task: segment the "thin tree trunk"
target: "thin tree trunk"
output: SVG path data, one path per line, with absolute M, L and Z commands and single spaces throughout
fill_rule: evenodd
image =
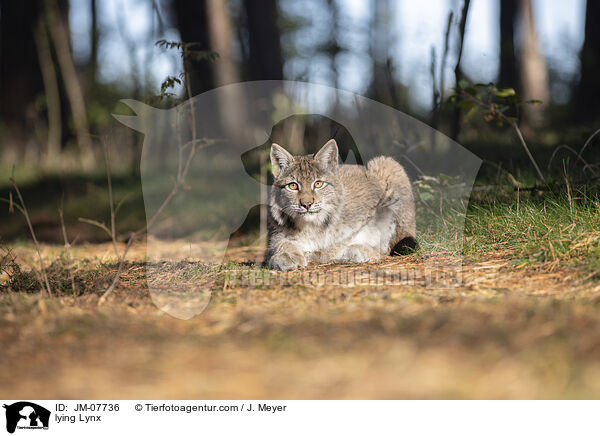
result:
M 580 54 L 581 68 L 580 80 L 574 93 L 575 99 L 575 107 L 578 120 L 597 120 L 600 113 L 600 104 L 598 98 L 600 92 L 600 1 L 588 0 L 586 4 L 585 35 L 583 46 Z
M 81 85 L 75 67 L 71 53 L 68 34 L 66 25 L 57 9 L 56 2 L 52 0 L 46 0 L 46 13 L 48 18 L 50 34 L 53 42 L 66 91 L 70 104 L 72 112 L 76 135 L 82 158 L 82 162 L 87 167 L 91 166 L 94 160 L 91 136 L 90 138 L 85 102 Z
M 466 27 L 466 22 L 468 14 L 468 10 L 470 5 L 470 0 L 464 0 L 459 26 L 459 35 L 457 59 L 454 71 L 455 77 L 455 86 L 458 87 L 462 79 L 461 61 Z M 459 99 L 457 97 L 453 112 L 453 116 L 451 128 L 451 137 L 455 140 L 457 139 L 460 132 L 461 115 L 460 110 L 457 105 Z
M 56 162 L 61 152 L 62 130 L 60 96 L 57 77 L 49 43 L 47 30 L 45 25 L 44 20 L 39 20 L 39 24 L 35 30 L 35 37 L 37 50 L 44 86 L 46 102 L 48 122 L 48 134 L 47 157 L 52 164 Z
M 0 118 L 4 127 L 0 140 L 5 146 L 2 151 L 14 152 L 17 159 L 24 159 L 26 152 L 26 148 L 33 130 L 33 126 L 30 115 L 33 111 L 34 103 L 39 94 L 44 90 L 43 80 L 39 67 L 39 62 L 35 55 L 36 51 L 36 43 L 32 31 L 35 27 L 41 14 L 42 6 L 40 1 L 31 0 L 27 2 L 11 0 L 0 0 Z
M 206 0 L 173 0 L 172 5 L 182 42 L 189 43 L 194 42 L 196 50 L 210 50 L 210 42 L 208 17 Z M 189 67 L 187 76 L 190 83 L 191 95 L 193 96 L 210 89 L 214 88 L 214 81 L 213 66 L 208 60 L 203 60 L 187 59 Z
M 232 55 L 233 39 L 233 31 L 226 3 L 221 0 L 206 0 L 209 26 L 210 44 L 211 49 L 219 54 L 219 58 L 213 63 L 214 70 L 215 86 L 221 86 L 240 82 L 240 76 L 238 66 Z M 238 92 L 239 88 L 235 87 L 230 87 L 219 90 L 219 113 L 224 127 L 235 139 L 242 138 L 246 127 L 245 118 L 246 111 L 245 96 Z
M 251 80 L 278 80 L 283 79 L 283 60 L 280 42 L 280 32 L 277 24 L 278 12 L 276 0 L 244 0 L 243 2 L 249 38 L 249 74 Z
M 207 0 L 207 9 L 209 20 L 209 32 L 211 45 L 211 49 L 215 51 L 219 54 L 219 59 L 214 63 L 215 75 L 215 84 L 218 86 L 239 82 L 239 74 L 238 67 L 232 55 L 232 49 L 233 43 L 231 22 L 229 16 L 226 3 L 221 0 Z
M 514 41 L 515 35 L 515 25 L 517 14 L 517 0 L 504 0 L 500 2 L 500 67 L 498 85 L 503 88 L 519 88 L 515 51 L 515 45 Z
M 527 131 L 542 124 L 544 120 L 544 113 L 549 99 L 548 78 L 548 72 L 544 57 L 541 53 L 534 23 L 532 4 L 531 0 L 519 0 L 519 8 L 520 24 L 522 39 L 522 45 L 519 51 L 519 66 L 521 86 L 521 97 L 525 100 L 540 100 L 545 103 L 541 105 L 523 105 L 523 121 L 522 128 Z
M 447 57 L 449 50 L 449 45 L 450 33 L 452 26 L 453 12 L 448 13 L 446 29 L 445 33 L 443 50 L 441 58 L 439 73 L 439 88 L 437 87 L 436 80 L 435 66 L 436 62 L 435 49 L 433 46 L 431 53 L 432 58 L 431 73 L 433 83 L 432 88 L 432 94 L 433 98 L 432 105 L 432 120 L 431 125 L 434 129 L 438 129 L 440 118 L 442 108 L 444 104 L 445 94 L 445 74 Z M 431 140 L 433 145 L 435 146 L 436 136 L 437 135 L 433 134 Z
M 97 75 L 98 50 L 99 36 L 97 17 L 97 0 L 90 0 L 91 25 L 90 40 L 91 50 L 89 63 L 89 67 L 90 85 L 94 85 L 92 84 L 95 83 Z
M 331 65 L 331 69 L 333 76 L 333 85 L 335 88 L 339 88 L 339 73 L 336 62 L 337 55 L 341 53 L 342 49 L 339 44 L 340 32 L 340 13 L 337 0 L 327 0 L 328 7 L 330 12 L 331 26 L 331 31 L 330 38 L 328 42 L 327 50 Z
M 135 42 L 128 33 L 126 22 L 127 18 L 125 15 L 127 11 L 123 8 L 118 8 L 116 15 L 117 26 L 121 40 L 127 52 L 127 56 L 131 73 L 130 74 L 133 86 L 133 99 L 139 99 L 141 94 L 141 76 L 136 59 L 137 49 Z

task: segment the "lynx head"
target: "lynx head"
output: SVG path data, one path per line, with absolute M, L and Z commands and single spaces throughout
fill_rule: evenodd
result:
M 315 155 L 299 156 L 294 156 L 277 144 L 272 144 L 270 155 L 274 177 L 274 181 L 271 196 L 271 213 L 276 222 L 282 225 L 288 221 L 300 226 L 307 224 L 320 225 L 326 225 L 340 208 L 343 195 L 342 189 L 338 176 L 338 148 L 335 140 L 331 139 Z

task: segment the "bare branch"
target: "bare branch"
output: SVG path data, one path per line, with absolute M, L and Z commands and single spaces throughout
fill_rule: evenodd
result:
M 59 214 L 62 231 L 64 243 L 66 260 L 70 268 L 72 266 L 71 262 L 70 251 L 71 244 L 69 243 L 65 225 L 62 204 L 59 210 Z M 71 270 L 69 269 L 69 274 L 71 281 L 72 290 L 75 295 L 75 291 L 76 292 L 74 276 Z
M 112 181 L 111 175 L 110 160 L 110 150 L 109 148 L 106 137 L 103 141 L 103 145 L 105 158 L 105 165 L 107 177 L 108 185 L 109 200 L 110 210 L 110 224 L 111 222 L 110 233 L 112 243 L 116 256 L 119 257 L 119 253 L 118 251 L 116 237 L 115 214 L 115 210 L 113 198 Z
M 101 229 L 105 232 L 106 232 L 109 237 L 111 236 L 111 232 L 110 230 L 105 224 L 95 220 L 81 217 L 80 218 L 79 216 L 78 221 L 93 225 Z
M 130 248 L 136 237 L 134 233 L 131 233 L 128 242 L 120 259 L 118 269 L 116 274 L 111 284 L 107 290 L 103 294 L 98 301 L 98 305 L 103 304 L 107 298 L 113 291 L 120 279 L 125 258 Z
M 541 171 L 529 149 L 525 141 L 521 131 L 518 126 L 516 122 L 511 121 L 507 120 L 516 132 L 522 145 L 526 152 L 530 160 L 534 166 L 541 180 L 545 183 L 545 179 Z M 502 114 L 500 115 L 506 119 L 506 117 Z
M 128 241 L 122 255 L 120 256 L 118 269 L 112 283 L 99 299 L 98 304 L 103 304 L 118 284 L 126 256 L 131 246 L 136 239 L 148 231 L 153 225 L 166 207 L 177 193 L 181 187 L 185 185 L 185 180 L 192 161 L 198 148 L 199 142 L 208 145 L 209 141 L 199 141 L 197 137 L 195 108 L 191 100 L 192 98 L 187 55 L 187 47 L 184 43 L 183 47 L 184 65 L 184 71 L 192 121 L 192 140 L 186 144 L 180 145 L 178 157 L 178 173 L 173 188 L 151 218 L 147 222 L 145 226 L 135 232 L 130 233 Z M 111 206 L 111 218 L 112 228 L 114 232 L 114 214 L 111 190 L 109 189 Z M 183 156 L 182 150 L 189 146 L 191 147 L 185 163 L 182 162 Z M 100 225 L 100 227 L 109 230 L 102 224 L 89 219 L 90 224 Z M 109 188 L 110 186 L 110 171 L 107 170 L 107 177 L 109 177 Z M 115 233 L 111 232 L 111 235 Z
M 598 129 L 587 139 L 584 145 L 580 151 L 578 155 L 578 157 L 582 157 L 581 156 L 591 141 L 596 135 L 600 133 L 600 129 Z
M 15 179 L 11 176 L 10 180 L 16 192 L 18 197 L 21 204 L 21 210 L 25 218 L 27 223 L 33 240 L 35 245 L 38 256 L 42 278 L 40 280 L 42 288 L 42 292 L 45 290 L 48 296 L 52 296 L 52 293 L 46 272 L 44 265 L 41 249 L 34 231 L 25 203 Z
M 529 149 L 525 141 L 521 131 L 516 122 L 506 116 L 501 112 L 493 110 L 493 114 L 494 116 L 511 125 L 515 131 L 521 143 L 541 180 L 545 183 L 545 179 L 541 171 Z M 485 103 L 474 97 L 470 94 L 461 89 L 460 96 L 467 99 L 484 108 L 489 109 L 494 107 L 494 103 Z

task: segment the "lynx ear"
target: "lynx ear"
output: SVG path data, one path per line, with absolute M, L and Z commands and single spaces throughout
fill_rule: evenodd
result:
M 338 166 L 338 147 L 336 142 L 334 139 L 330 139 L 314 156 L 314 159 L 322 166 L 326 168 L 334 168 Z
M 286 150 L 278 144 L 273 143 L 271 147 L 270 156 L 272 167 L 272 169 L 274 176 L 278 176 L 281 171 L 282 171 L 290 165 L 294 157 Z

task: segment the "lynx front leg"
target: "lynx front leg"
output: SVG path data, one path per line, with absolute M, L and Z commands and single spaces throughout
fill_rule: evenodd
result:
M 360 263 L 372 261 L 380 259 L 382 257 L 380 251 L 374 248 L 365 245 L 357 244 L 353 244 L 346 247 L 340 251 L 336 259 L 343 262 L 358 262 Z
M 306 266 L 307 262 L 306 258 L 302 252 L 294 245 L 290 243 L 285 243 L 280 245 L 273 255 L 270 258 L 268 262 L 269 268 L 277 270 L 285 271 L 300 267 Z

